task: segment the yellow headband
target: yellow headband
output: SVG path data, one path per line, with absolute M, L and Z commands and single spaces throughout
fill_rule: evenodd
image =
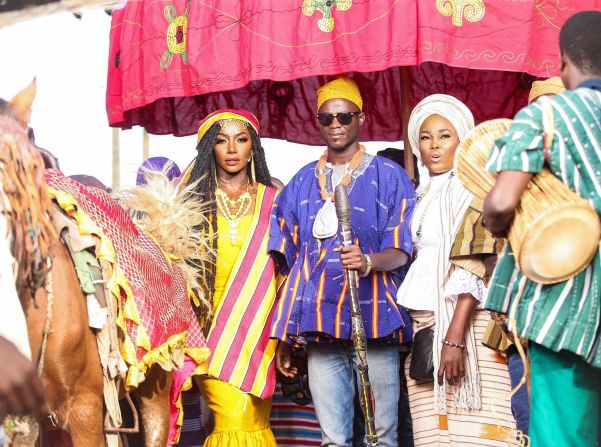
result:
M 553 95 L 560 94 L 565 92 L 565 88 L 562 81 L 560 77 L 552 77 L 542 81 L 534 81 L 531 88 L 528 99 L 529 104 L 539 97 L 545 95 Z
M 317 90 L 317 109 L 319 110 L 325 102 L 331 99 L 345 99 L 357 105 L 362 112 L 363 102 L 360 91 L 356 83 L 351 79 L 345 76 L 341 76 L 329 82 L 321 87 Z
M 204 118 L 199 124 L 200 124 L 197 135 L 197 145 L 210 127 L 215 123 L 224 120 L 232 119 L 246 123 L 258 133 L 258 123 L 253 115 L 244 111 L 244 115 L 230 111 L 216 111 Z M 243 116 L 248 114 L 250 117 Z

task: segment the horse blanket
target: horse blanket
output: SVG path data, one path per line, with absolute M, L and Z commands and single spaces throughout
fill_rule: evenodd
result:
M 198 321 L 193 311 L 190 301 L 192 291 L 188 286 L 180 269 L 152 238 L 134 224 L 128 212 L 103 190 L 86 186 L 64 175 L 60 171 L 49 169 L 45 174 L 49 196 L 58 204 L 65 214 L 74 219 L 81 234 L 96 237 L 96 258 L 112 265 L 112 274 L 106 285 L 118 302 L 116 325 L 121 329 L 121 355 L 127 366 L 125 385 L 127 390 L 137 387 L 150 366 L 158 364 L 167 371 L 174 370 L 176 374 L 171 392 L 173 405 L 181 409 L 180 392 L 188 387 L 190 375 L 198 373 L 199 367 L 208 357 L 209 351 Z M 172 405 L 172 440 L 177 438 L 173 427 L 176 420 L 181 425 L 182 414 L 175 414 Z

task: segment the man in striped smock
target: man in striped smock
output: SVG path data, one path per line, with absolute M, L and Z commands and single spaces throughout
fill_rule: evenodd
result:
M 599 446 L 599 430 L 601 391 L 601 346 L 600 342 L 601 258 L 599 251 L 585 270 L 567 281 L 549 285 L 542 285 L 526 279 L 516 267 L 510 246 L 497 265 L 486 305 L 489 309 L 509 313 L 521 284 L 524 288 L 514 315 L 519 334 L 530 341 L 531 363 L 531 412 L 530 433 L 533 447 L 554 446 Z M 546 161 L 550 170 L 572 190 L 592 203 L 597 212 L 601 215 L 601 40 L 598 33 L 601 28 L 601 11 L 585 11 L 572 16 L 565 24 L 560 33 L 561 75 L 568 92 L 550 98 L 555 124 L 553 139 L 546 156 L 543 139 L 543 104 L 540 99 L 519 112 L 507 134 L 497 141 L 488 163 L 488 170 L 499 173 L 495 186 L 489 194 L 484 207 L 485 224 L 495 233 L 502 233 L 508 228 L 523 191 L 533 175 L 542 171 Z
M 296 369 L 290 362 L 290 349 L 287 344 L 296 342 L 306 345 L 310 389 L 322 433 L 322 445 L 337 447 L 350 447 L 353 436 L 353 419 L 357 358 L 351 340 L 350 298 L 343 269 L 357 270 L 361 277 L 358 292 L 366 335 L 370 380 L 374 394 L 376 430 L 382 447 L 397 447 L 399 384 L 399 343 L 410 341 L 412 334 L 409 314 L 394 302 L 402 267 L 406 264 L 412 245 L 409 224 L 415 200 L 412 185 L 406 173 L 395 162 L 368 154 L 359 142 L 359 131 L 364 122 L 363 102 L 357 85 L 350 78 L 340 77 L 321 87 L 317 93 L 317 115 L 321 135 L 328 148 L 318 162 L 313 162 L 300 170 L 286 186 L 276 200 L 272 215 L 269 249 L 280 257 L 280 270 L 287 275 L 272 321 L 271 336 L 280 339 L 276 356 L 276 367 L 285 377 L 296 375 Z M 343 185 L 348 189 L 351 205 L 352 238 L 357 243 L 343 248 L 333 202 L 336 185 Z

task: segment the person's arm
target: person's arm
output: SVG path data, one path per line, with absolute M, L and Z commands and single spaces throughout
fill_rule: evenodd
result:
M 270 239 L 268 245 L 268 249 L 276 264 L 278 274 L 289 275 L 296 258 L 298 248 L 295 243 L 294 233 L 298 231 L 298 225 L 295 210 L 293 197 L 297 187 L 295 177 L 279 194 L 275 202 L 270 224 Z M 292 364 L 292 348 L 287 344 L 286 337 L 287 321 L 277 321 L 274 316 L 270 337 L 278 340 L 275 356 L 275 364 L 277 371 L 286 377 L 294 377 L 297 373 L 297 369 Z M 276 305 L 283 309 L 281 314 L 287 316 L 295 298 L 289 293 L 283 293 Z M 282 287 L 285 287 L 286 282 L 282 282 Z
M 386 187 L 380 187 L 381 194 L 377 199 L 386 205 L 389 215 L 382 216 L 381 221 L 386 223 L 381 229 L 379 251 L 367 254 L 372 263 L 371 271 L 393 271 L 407 263 L 412 249 L 410 222 L 415 204 L 415 194 L 410 180 L 403 169 L 389 171 L 382 170 L 388 174 L 379 179 Z M 338 247 L 334 250 L 340 252 L 341 261 L 344 268 L 358 271 L 361 275 L 367 271 L 367 258 L 358 245 L 354 244 L 346 247 Z
M 445 340 L 457 345 L 465 345 L 465 335 L 472 317 L 474 311 L 480 302 L 468 293 L 458 295 L 455 310 L 450 324 L 445 337 Z M 445 375 L 448 383 L 452 385 L 457 383 L 465 374 L 463 358 L 464 350 L 456 347 L 443 344 L 441 350 L 440 364 L 438 372 L 438 384 L 442 386 Z M 439 347 L 434 348 L 439 350 Z
M 23 415 L 32 414 L 38 416 L 47 413 L 43 385 L 38 375 L 34 364 L 21 354 L 13 344 L 4 338 L 0 337 L 0 379 L 0 421 L 8 415 Z
M 494 186 L 488 194 L 484 203 L 483 216 L 483 224 L 491 231 L 494 236 L 501 237 L 506 237 L 509 227 L 514 216 L 515 211 L 519 204 L 522 195 L 533 175 L 532 173 L 506 170 L 499 173 Z
M 408 260 L 408 254 L 401 250 L 394 248 L 386 248 L 380 252 L 369 254 L 372 264 L 372 271 L 392 271 L 406 264 Z M 343 268 L 353 270 L 357 270 L 360 274 L 364 274 L 367 269 L 367 260 L 365 255 L 361 250 L 359 246 L 353 244 L 345 247 L 340 246 L 333 250 L 340 252 Z

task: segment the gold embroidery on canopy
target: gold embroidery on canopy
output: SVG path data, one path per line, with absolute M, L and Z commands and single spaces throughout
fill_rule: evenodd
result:
M 568 7 L 562 7 L 559 0 L 552 1 L 545 0 L 537 2 L 534 6 L 536 10 L 539 14 L 542 19 L 539 27 L 543 28 L 546 22 L 558 30 L 560 29 L 560 25 L 554 22 L 560 20 L 560 12 L 563 12 L 569 9 Z
M 463 18 L 470 22 L 475 22 L 479 21 L 484 17 L 485 11 L 485 5 L 483 0 L 436 0 L 436 8 L 443 16 L 452 16 L 452 23 L 454 26 L 461 27 L 463 23 Z
M 498 61 L 515 66 L 521 71 L 523 71 L 523 66 L 529 67 L 538 72 L 546 71 L 550 72 L 558 70 L 559 66 L 555 61 L 547 59 L 536 59 L 525 53 L 516 53 L 508 50 L 500 52 L 488 49 L 484 50 L 477 50 L 470 48 L 461 50 L 445 44 L 435 44 L 429 41 L 425 41 L 420 44 L 420 54 L 429 55 L 441 55 L 450 58 L 454 61 L 460 60 L 472 63 L 476 61 L 482 61 L 489 64 L 493 64 Z
M 334 29 L 334 22 L 333 11 L 335 6 L 337 11 L 345 11 L 351 8 L 352 4 L 352 0 L 303 0 L 302 11 L 304 15 L 310 17 L 317 11 L 322 14 L 322 18 L 318 20 L 318 27 L 323 32 L 332 32 Z
M 188 63 L 186 50 L 186 46 L 188 22 L 188 17 L 190 2 L 189 0 L 183 15 L 178 16 L 174 5 L 169 5 L 165 7 L 163 13 L 169 24 L 167 31 L 167 49 L 161 58 L 160 65 L 162 69 L 167 69 L 171 63 L 174 54 L 181 54 L 184 65 Z

